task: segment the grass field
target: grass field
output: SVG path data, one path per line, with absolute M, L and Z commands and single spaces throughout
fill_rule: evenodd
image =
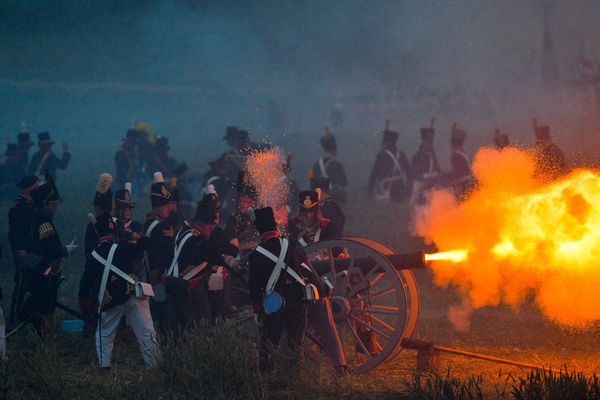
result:
M 443 354 L 439 374 L 415 375 L 415 352 L 405 350 L 396 358 L 361 376 L 338 377 L 327 367 L 296 370 L 287 367 L 283 357 L 277 375 L 263 375 L 257 372 L 254 329 L 198 326 L 181 341 L 162 341 L 164 359 L 157 371 L 144 370 L 134 337 L 124 334 L 115 346 L 114 367 L 111 372 L 98 371 L 92 339 L 60 332 L 59 321 L 72 318 L 59 311 L 55 315 L 57 330 L 44 344 L 30 332 L 22 331 L 9 344 L 9 362 L 0 364 L 0 395 L 7 399 L 168 399 L 213 398 L 226 399 L 401 398 L 528 398 L 593 398 L 598 395 L 598 384 L 593 374 L 600 367 L 597 332 L 579 332 L 563 330 L 544 319 L 532 303 L 518 310 L 501 307 L 480 309 L 473 313 L 470 330 L 457 333 L 447 318 L 448 306 L 460 301 L 460 296 L 451 288 L 440 288 L 432 284 L 430 272 L 422 270 L 415 273 L 420 288 L 421 312 L 415 337 L 430 340 L 438 344 L 551 367 L 578 371 L 586 375 L 568 375 L 562 380 L 546 374 L 530 375 L 525 370 Z M 362 187 L 355 182 L 351 188 L 354 198 L 346 208 L 348 219 L 346 234 L 365 236 L 382 242 L 400 252 L 421 249 L 424 243 L 409 234 L 410 212 L 405 206 L 375 207 L 363 194 Z M 96 176 L 112 159 L 108 149 L 97 149 L 96 153 L 82 154 L 59 179 L 58 184 L 65 201 L 55 220 L 64 243 L 76 236 L 82 241 L 87 214 L 90 210 Z M 61 288 L 60 301 L 75 308 L 79 278 L 83 269 L 82 252 L 78 252 L 66 262 L 67 283 Z M 5 295 L 2 306 L 7 310 L 9 303 L 13 267 L 9 255 L 4 222 L 0 236 L 5 251 L 0 276 Z M 136 216 L 142 220 L 147 200 L 141 195 Z M 9 205 L 4 203 L 1 212 L 5 216 Z M 352 165 L 349 169 L 359 171 L 359 165 Z

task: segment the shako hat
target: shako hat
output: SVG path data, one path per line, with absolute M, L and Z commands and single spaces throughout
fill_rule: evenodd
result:
M 337 144 L 336 139 L 330 128 L 326 126 L 324 129 L 325 131 L 325 135 L 323 135 L 320 139 L 320 143 L 324 151 L 328 153 L 335 153 L 337 150 Z
M 161 172 L 155 172 L 154 177 L 155 183 L 152 184 L 150 192 L 151 204 L 153 209 L 161 206 L 175 202 L 175 198 L 172 193 L 166 185 L 164 181 L 164 178 Z
M 273 211 L 271 207 L 262 208 L 253 210 L 254 218 L 254 224 L 259 232 L 260 234 L 267 232 L 276 230 L 276 224 Z
M 318 206 L 319 202 L 319 196 L 317 192 L 313 190 L 308 191 L 303 191 L 299 193 L 299 201 L 300 211 L 307 211 L 312 209 Z
M 55 143 L 51 139 L 48 131 L 45 131 L 38 134 L 38 145 L 51 145 Z
M 202 200 L 199 201 L 196 209 L 194 219 L 200 221 L 204 223 L 213 223 L 216 217 L 216 213 L 220 211 L 221 204 L 219 199 L 217 195 L 213 193 L 208 193 L 203 196 Z
M 31 139 L 31 136 L 29 132 L 19 132 L 18 135 L 18 147 L 20 148 L 29 147 L 34 144 L 33 143 Z
M 125 188 L 126 189 L 121 189 L 116 192 L 114 198 L 115 196 L 115 208 L 118 210 L 128 208 L 132 208 L 132 209 L 136 207 L 136 203 L 132 201 L 131 194 L 129 190 Z

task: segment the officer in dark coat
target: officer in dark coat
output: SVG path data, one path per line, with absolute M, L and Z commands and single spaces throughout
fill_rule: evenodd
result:
M 466 136 L 466 133 L 462 130 L 457 128 L 455 123 L 451 131 L 451 148 L 452 150 L 450 164 L 451 162 L 451 168 L 450 172 L 444 175 L 445 184 L 453 189 L 454 192 L 459 199 L 463 199 L 471 188 L 473 183 L 471 169 L 471 162 L 463 147 Z
M 72 242 L 66 246 L 62 244 L 59 235 L 53 222 L 53 218 L 61 200 L 51 175 L 47 174 L 45 183 L 32 192 L 34 203 L 35 211 L 31 227 L 31 231 L 33 246 L 32 252 L 22 263 L 23 281 L 28 283 L 23 285 L 25 299 L 17 313 L 20 320 L 25 320 L 31 317 L 40 336 L 44 337 L 50 330 L 53 313 L 56 307 L 57 293 L 60 283 L 64 278 L 61 273 L 63 258 L 73 253 L 78 246 Z
M 421 141 L 418 152 L 412 157 L 411 172 L 412 187 L 410 204 L 414 205 L 423 201 L 423 193 L 435 183 L 440 177 L 442 172 L 438 162 L 434 147 L 434 137 L 435 131 L 433 127 L 426 127 L 420 129 Z
M 346 201 L 346 196 L 345 189 L 348 183 L 344 167 L 337 159 L 337 143 L 335 137 L 331 131 L 326 127 L 326 134 L 319 139 L 325 155 L 317 161 L 313 167 L 313 173 L 315 178 L 326 177 L 330 182 L 330 192 L 337 202 L 343 205 Z
M 114 217 L 117 229 L 117 232 L 122 231 L 129 231 L 133 233 L 143 233 L 143 227 L 141 223 L 132 219 L 133 217 L 133 210 L 136 206 L 136 203 L 132 201 L 130 192 L 131 184 L 127 183 L 125 185 L 125 189 L 118 190 L 115 194 L 114 198 L 115 212 L 115 217 Z
M 151 240 L 143 236 L 132 236 L 127 240 L 118 237 L 115 233 L 114 223 L 111 216 L 105 213 L 98 217 L 94 227 L 100 237 L 98 246 L 87 256 L 85 270 L 80 282 L 79 295 L 80 310 L 86 315 L 94 313 L 99 314 L 96 335 L 96 348 L 100 365 L 103 369 L 111 366 L 113 345 L 120 322 L 124 316 L 133 330 L 138 340 L 145 364 L 149 367 L 156 367 L 158 355 L 158 345 L 147 298 L 140 298 L 135 295 L 135 283 L 139 281 L 143 269 L 141 259 L 145 251 L 152 245 Z M 108 261 L 113 266 L 105 276 L 106 266 Z M 93 303 L 97 304 L 94 310 L 90 307 Z
M 180 222 L 177 212 L 177 201 L 175 196 L 171 190 L 165 185 L 164 178 L 160 172 L 155 175 L 155 182 L 151 187 L 150 198 L 152 210 L 147 216 L 143 229 L 144 234 L 152 239 L 154 245 L 147 251 L 147 257 L 151 284 L 157 282 L 160 276 L 164 275 L 173 260 L 173 254 L 176 227 Z
M 5 161 L 0 167 L 0 197 L 13 200 L 17 196 L 16 184 L 24 175 L 23 171 L 20 168 L 18 161 L 18 147 L 16 143 L 8 143 L 5 154 Z
M 410 166 L 404 152 L 397 149 L 396 144 L 399 134 L 386 128 L 383 134 L 382 143 L 382 147 L 376 157 L 369 180 L 367 188 L 368 194 L 378 200 L 390 200 L 398 202 L 404 200 L 408 195 L 408 179 L 410 175 Z
M 36 190 L 39 185 L 39 180 L 36 176 L 31 175 L 23 177 L 17 184 L 20 193 L 8 214 L 8 237 L 15 264 L 15 272 L 14 277 L 15 283 L 9 315 L 9 322 L 14 322 L 17 310 L 23 302 L 24 296 L 22 285 L 21 264 L 27 257 L 31 253 L 35 250 L 35 245 L 32 240 L 31 228 L 35 211 L 33 203 L 32 191 Z
M 29 166 L 29 173 L 40 177 L 46 170 L 55 179 L 57 169 L 67 169 L 71 156 L 67 143 L 63 143 L 63 151 L 62 158 L 59 159 L 52 150 L 53 141 L 52 141 L 48 132 L 43 132 L 38 134 L 38 143 L 39 149 L 31 158 Z
M 281 336 L 285 329 L 288 336 L 288 344 L 292 352 L 298 355 L 303 341 L 306 324 L 306 284 L 310 283 L 316 287 L 321 285 L 319 277 L 307 269 L 303 268 L 301 264 L 306 262 L 306 257 L 297 241 L 280 237 L 271 207 L 254 210 L 255 219 L 254 223 L 260 235 L 260 241 L 257 247 L 249 256 L 249 289 L 254 311 L 258 318 L 262 321 L 260 355 L 260 366 L 262 370 L 270 370 L 272 366 L 269 355 L 269 346 L 278 347 Z M 300 282 L 287 271 L 281 271 L 278 279 L 274 280 L 274 291 L 270 290 L 267 285 L 277 264 L 270 257 L 282 258 L 286 268 L 294 271 L 304 282 Z M 285 305 L 279 311 L 265 310 L 263 306 L 267 291 L 278 293 L 284 300 Z M 285 254 L 281 254 L 285 247 Z
M 112 213 L 113 203 L 113 197 L 111 189 L 112 181 L 112 176 L 107 173 L 101 173 L 97 182 L 96 191 L 93 202 L 94 208 L 94 215 L 97 220 L 101 215 L 106 214 L 110 217 Z M 84 242 L 84 253 L 86 257 L 97 245 L 99 240 L 99 236 L 94 226 L 94 222 L 89 221 L 86 227 Z
M 564 154 L 556 144 L 552 140 L 550 136 L 550 127 L 546 125 L 535 127 L 535 154 L 536 166 L 534 174 L 537 177 L 544 180 L 554 180 L 568 173 L 569 169 Z
M 126 134 L 126 136 L 123 140 L 121 147 L 115 154 L 115 168 L 116 166 L 115 180 L 116 187 L 123 187 L 126 182 L 132 182 L 139 177 L 141 167 L 138 155 L 138 149 L 140 138 L 140 133 L 134 129 L 129 129 Z
M 319 192 L 319 208 L 324 218 L 331 221 L 336 228 L 336 238 L 341 238 L 344 234 L 343 232 L 346 220 L 345 214 L 342 209 L 335 200 L 329 193 L 329 183 L 328 179 L 322 177 L 320 178 L 314 178 L 310 180 L 311 190 Z

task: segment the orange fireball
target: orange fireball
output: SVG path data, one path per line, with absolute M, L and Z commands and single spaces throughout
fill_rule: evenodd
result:
M 592 170 L 580 169 L 558 181 L 543 185 L 533 179 L 534 161 L 527 152 L 514 148 L 506 148 L 500 151 L 485 148 L 477 152 L 472 168 L 480 185 L 465 202 L 459 204 L 452 194 L 445 190 L 434 190 L 429 195 L 427 205 L 416 210 L 415 229 L 416 233 L 435 243 L 441 251 L 465 249 L 470 257 L 460 264 L 437 260 L 434 270 L 434 281 L 441 285 L 455 284 L 476 308 L 503 303 L 519 306 L 527 294 L 533 293 L 540 308 L 546 316 L 557 323 L 582 329 L 600 318 L 600 207 L 600 175 Z

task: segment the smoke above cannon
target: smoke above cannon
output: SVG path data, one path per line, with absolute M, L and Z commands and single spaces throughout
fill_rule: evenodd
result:
M 596 306 L 600 300 L 600 268 L 600 254 L 597 250 L 600 244 L 600 212 L 595 205 L 600 203 L 600 173 L 589 169 L 576 170 L 558 181 L 541 182 L 534 178 L 534 162 L 530 154 L 515 148 L 507 148 L 501 151 L 481 149 L 476 156 L 472 167 L 479 184 L 465 202 L 459 203 L 449 191 L 435 190 L 429 194 L 427 205 L 416 211 L 415 232 L 433 243 L 441 250 L 465 249 L 469 257 L 458 264 L 440 260 L 433 269 L 434 280 L 439 286 L 456 285 L 467 301 L 468 306 L 476 308 L 506 304 L 517 307 L 531 294 L 546 317 L 562 326 L 574 328 L 585 328 L 600 317 L 600 309 Z

